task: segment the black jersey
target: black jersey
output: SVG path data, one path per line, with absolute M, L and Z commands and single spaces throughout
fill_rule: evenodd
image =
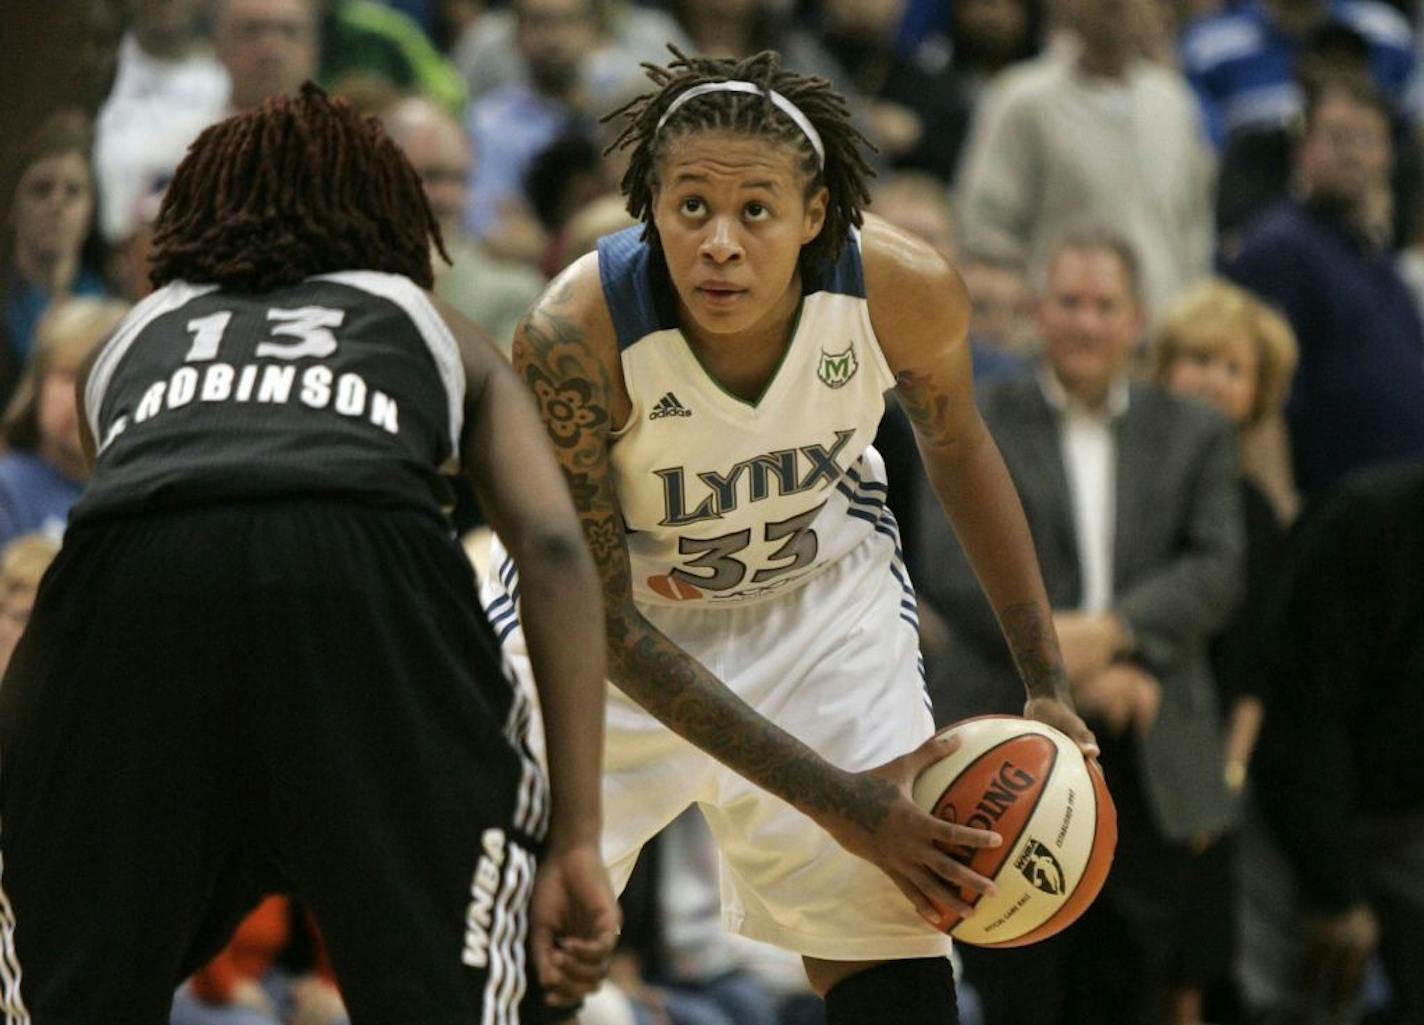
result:
M 364 271 L 320 275 L 293 286 L 258 295 L 225 292 L 213 286 L 172 282 L 138 305 L 102 350 L 86 386 L 86 413 L 100 451 L 91 481 L 70 519 L 75 522 L 132 511 L 197 506 L 237 500 L 327 496 L 369 503 L 438 509 L 442 472 L 456 467 L 465 385 L 462 361 L 449 329 L 420 288 L 403 276 Z

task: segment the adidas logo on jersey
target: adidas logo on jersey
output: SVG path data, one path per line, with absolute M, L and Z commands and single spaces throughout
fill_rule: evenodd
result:
M 672 416 L 679 417 L 688 417 L 692 416 L 692 411 L 683 405 L 672 392 L 668 392 L 657 402 L 649 415 L 649 421 Z

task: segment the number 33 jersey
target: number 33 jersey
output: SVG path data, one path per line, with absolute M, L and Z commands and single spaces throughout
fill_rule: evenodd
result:
M 616 329 L 625 384 L 632 403 L 631 417 L 614 436 L 611 455 L 628 538 L 635 598 L 642 604 L 743 602 L 790 590 L 877 531 L 895 538 L 895 524 L 887 508 L 883 462 L 870 445 L 884 410 L 884 393 L 895 383 L 870 324 L 858 239 L 853 236 L 835 264 L 809 283 L 783 359 L 755 402 L 737 398 L 719 386 L 701 364 L 677 325 L 673 290 L 661 257 L 646 248 L 637 226 L 599 241 L 602 287 Z
M 440 472 L 455 467 L 462 424 L 464 371 L 454 338 L 417 284 L 399 275 L 357 271 L 325 275 L 260 295 L 225 292 L 214 286 L 172 282 L 141 302 L 104 345 L 85 385 L 85 413 L 100 450 L 90 483 L 71 519 L 246 500 L 322 497 L 439 511 Z

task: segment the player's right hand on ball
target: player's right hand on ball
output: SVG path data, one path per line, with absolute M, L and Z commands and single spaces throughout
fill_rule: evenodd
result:
M 946 852 L 967 848 L 999 846 L 1003 839 L 996 833 L 946 822 L 920 809 L 911 799 L 911 787 L 921 771 L 954 751 L 961 743 L 957 736 L 939 736 L 930 738 L 913 751 L 879 767 L 849 776 L 849 793 L 843 805 L 829 815 L 823 825 L 842 846 L 883 870 L 928 923 L 940 929 L 947 913 L 968 918 L 974 909 L 960 894 L 961 887 L 980 893 L 993 893 L 994 884 Z
M 552 846 L 540 863 L 533 888 L 530 912 L 535 966 L 549 1005 L 570 1008 L 599 988 L 607 974 L 619 934 L 622 915 L 595 842 Z

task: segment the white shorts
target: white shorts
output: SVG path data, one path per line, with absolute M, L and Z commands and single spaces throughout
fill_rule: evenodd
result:
M 700 807 L 720 848 L 723 921 L 730 931 L 827 961 L 943 957 L 950 950 L 949 938 L 928 926 L 885 874 L 871 864 L 847 852 L 809 818 L 688 743 L 610 685 L 606 724 L 603 852 L 615 885 L 622 890 L 642 846 L 695 801 Z M 913 749 L 934 732 L 920 658 L 913 597 L 893 539 L 877 531 L 851 552 L 788 594 L 745 605 L 698 609 L 691 604 L 643 607 L 648 619 L 758 711 L 838 766 L 853 771 L 875 767 Z M 512 566 L 496 541 L 481 600 L 521 682 L 532 683 L 524 643 L 506 588 L 516 591 Z

